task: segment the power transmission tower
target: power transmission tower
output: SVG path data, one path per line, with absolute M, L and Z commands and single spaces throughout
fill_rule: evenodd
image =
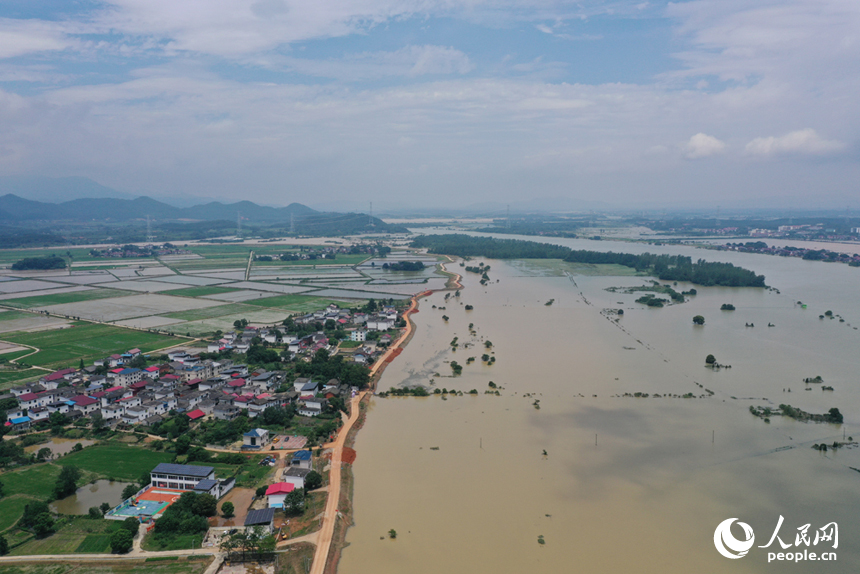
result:
M 153 243 L 154 239 L 154 238 L 151 231 L 151 222 L 150 217 L 151 216 L 147 215 L 147 226 L 146 239 L 147 243 Z
M 241 212 L 237 212 L 237 237 L 241 237 Z
M 294 219 L 294 214 L 292 211 L 290 214 L 290 233 L 292 236 L 295 232 Z
M 373 213 L 372 200 L 369 204 L 369 216 L 368 225 L 370 226 L 374 226 L 373 217 Z

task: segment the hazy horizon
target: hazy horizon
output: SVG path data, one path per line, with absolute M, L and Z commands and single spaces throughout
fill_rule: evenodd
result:
M 199 2 L 118 0 L 72 3 L 14 0 L 0 8 L 0 114 L 6 129 L 0 133 L 0 176 L 85 177 L 125 194 L 232 202 L 246 199 L 269 205 L 360 206 L 457 209 L 489 202 L 514 204 L 547 197 L 628 208 L 716 206 L 858 209 L 858 76 L 860 5 L 846 0 L 633 2 L 375 0 L 313 4 L 291 0 Z

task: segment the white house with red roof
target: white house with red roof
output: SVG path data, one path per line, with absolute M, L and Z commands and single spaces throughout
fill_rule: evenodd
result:
M 271 484 L 267 489 L 266 493 L 268 500 L 268 504 L 269 508 L 283 508 L 286 496 L 291 492 L 295 490 L 295 485 L 287 482 Z
M 89 396 L 79 395 L 71 398 L 71 400 L 75 403 L 75 409 L 81 411 L 85 417 L 100 409 L 100 401 Z

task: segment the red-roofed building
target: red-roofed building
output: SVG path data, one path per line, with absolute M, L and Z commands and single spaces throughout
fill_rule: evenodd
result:
M 56 371 L 42 378 L 45 381 L 55 381 L 61 379 L 67 379 L 70 375 L 74 375 L 78 370 L 72 368 L 68 368 L 62 370 Z
M 195 378 L 185 382 L 184 384 L 189 387 L 197 387 L 203 380 L 199 378 Z
M 127 351 L 129 352 L 127 353 L 133 356 L 133 357 L 141 354 L 141 350 L 137 348 Z
M 200 409 L 196 409 L 185 414 L 192 420 L 197 420 L 207 415 Z
M 40 396 L 34 393 L 30 392 L 18 396 L 17 398 L 19 402 L 20 407 L 26 409 L 34 408 L 38 406 L 44 406 L 40 404 L 40 400 L 45 401 Z
M 71 400 L 75 403 L 75 408 L 81 411 L 85 416 L 90 414 L 100 408 L 100 401 L 91 397 L 83 395 L 79 395 L 71 398 Z
M 295 489 L 295 485 L 291 483 L 281 482 L 269 486 L 266 492 L 268 498 L 269 508 L 284 508 L 284 501 L 287 495 Z
M 241 387 L 245 385 L 245 381 L 246 382 L 244 378 L 238 378 L 233 380 L 228 383 L 228 386 L 235 388 Z

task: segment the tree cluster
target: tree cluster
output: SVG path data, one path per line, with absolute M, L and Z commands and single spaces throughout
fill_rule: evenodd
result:
M 63 269 L 68 265 L 64 259 L 56 255 L 52 255 L 44 257 L 31 257 L 22 259 L 12 264 L 11 268 L 16 271 L 27 270 L 40 270 Z
M 213 496 L 206 493 L 200 494 L 193 492 L 184 492 L 177 501 L 167 508 L 161 518 L 155 522 L 153 534 L 156 541 L 166 541 L 175 536 L 186 534 L 199 534 L 209 529 L 207 518 L 215 515 L 217 510 L 217 501 Z
M 475 237 L 460 234 L 419 236 L 410 244 L 416 248 L 427 248 L 430 253 L 454 255 L 462 257 L 473 257 L 482 256 L 500 259 L 561 259 L 568 262 L 595 264 L 616 264 L 632 268 L 642 272 L 648 272 L 664 281 L 685 281 L 706 286 L 765 287 L 765 277 L 729 263 L 709 262 L 700 259 L 694 263 L 690 257 L 678 255 L 636 254 L 574 250 L 566 247 L 529 241 Z

